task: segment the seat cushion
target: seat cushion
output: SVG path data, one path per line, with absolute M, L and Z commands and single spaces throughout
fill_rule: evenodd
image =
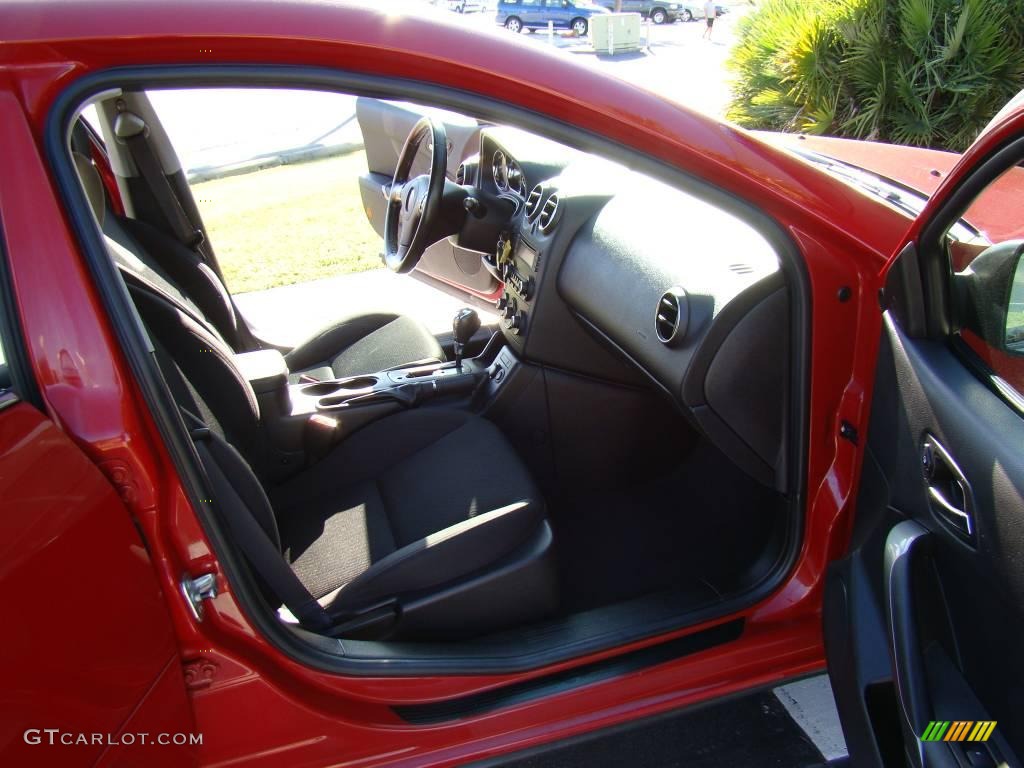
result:
M 329 368 L 334 379 L 374 373 L 405 364 L 425 360 L 445 360 L 444 353 L 436 338 L 419 322 L 409 317 L 387 313 L 373 313 L 350 317 L 322 329 L 286 354 L 285 360 L 294 378 L 304 373 L 321 379 Z
M 427 588 L 477 570 L 522 544 L 545 519 L 540 494 L 523 465 L 498 429 L 487 420 L 461 411 L 421 408 L 382 419 L 354 434 L 318 464 L 270 493 L 277 516 L 284 554 L 307 588 L 317 599 L 341 589 L 333 601 L 346 609 L 396 591 L 413 591 Z

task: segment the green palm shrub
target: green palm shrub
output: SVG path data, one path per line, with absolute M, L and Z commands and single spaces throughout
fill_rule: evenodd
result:
M 739 40 L 728 61 L 736 76 L 728 118 L 746 127 L 834 135 L 962 151 L 997 110 L 1024 86 L 1024 0 L 768 0 L 739 23 Z

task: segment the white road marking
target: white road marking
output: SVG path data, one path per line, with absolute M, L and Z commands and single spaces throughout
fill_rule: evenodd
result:
M 794 720 L 812 741 L 828 762 L 844 757 L 848 754 L 830 684 L 827 675 L 820 675 L 773 689 L 773 692 Z

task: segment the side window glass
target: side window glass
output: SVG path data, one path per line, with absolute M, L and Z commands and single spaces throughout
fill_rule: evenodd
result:
M 234 89 L 150 90 L 149 96 L 178 154 L 228 288 L 235 295 L 381 268 L 379 238 L 366 218 L 358 178 L 367 171 L 367 159 L 355 113 L 355 97 L 336 93 L 283 89 Z
M 1014 166 L 1004 173 L 982 191 L 964 211 L 959 222 L 950 228 L 946 237 L 953 276 L 953 295 L 956 326 L 960 339 L 987 367 L 995 377 L 994 381 L 1007 398 L 1024 405 L 1024 241 L 1024 220 L 1019 216 L 1018 209 L 1024 194 L 1024 167 Z

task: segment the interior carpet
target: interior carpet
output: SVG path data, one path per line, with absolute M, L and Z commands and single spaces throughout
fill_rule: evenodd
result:
M 550 504 L 560 570 L 561 610 L 566 614 L 668 589 L 683 589 L 707 593 L 709 597 L 735 589 L 737 579 L 763 552 L 782 510 L 781 498 L 774 492 L 751 479 L 705 441 L 694 444 L 677 467 L 614 489 L 589 490 L 581 489 Z
M 740 768 L 837 768 L 843 761 L 827 763 L 819 751 L 790 716 L 778 699 L 768 690 L 728 701 L 599 732 L 573 741 L 534 752 L 479 764 L 495 768 L 645 768 L 718 768 L 725 766 Z

